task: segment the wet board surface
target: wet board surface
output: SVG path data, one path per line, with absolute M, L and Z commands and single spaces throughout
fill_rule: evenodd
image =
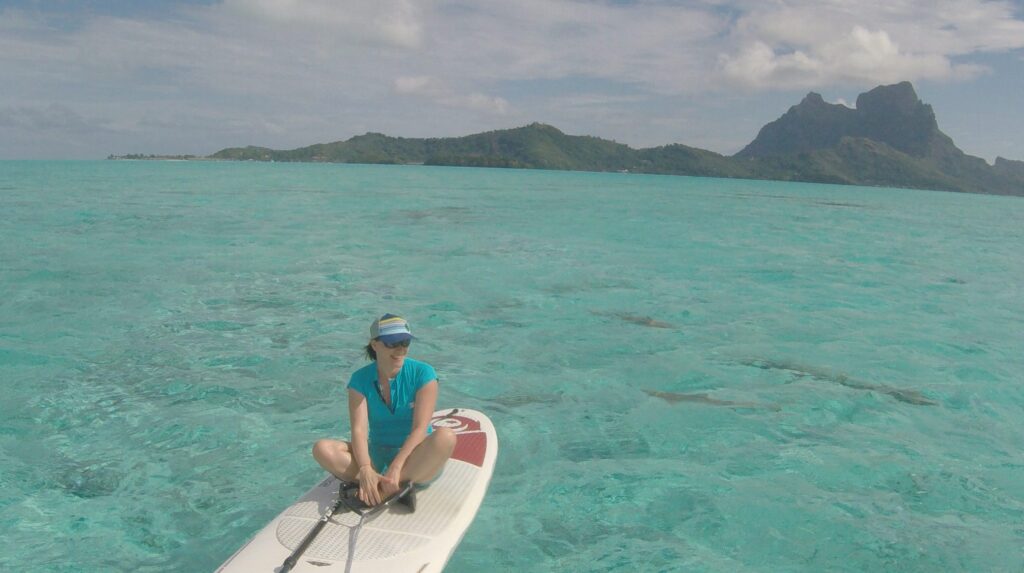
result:
M 457 439 L 455 450 L 440 476 L 427 488 L 417 492 L 415 513 L 398 503 L 366 522 L 358 533 L 353 554 L 352 572 L 412 572 L 423 573 L 441 571 L 472 521 L 483 499 L 492 474 L 497 454 L 497 436 L 492 422 L 482 412 L 462 409 L 446 409 L 434 413 L 433 428 L 448 427 L 456 433 Z M 327 477 L 269 523 L 220 567 L 218 573 L 248 573 L 276 571 L 318 521 L 336 502 L 340 483 L 335 477 Z M 313 571 L 328 573 L 345 570 L 352 531 L 359 524 L 359 516 L 343 509 L 332 517 L 292 570 L 296 572 Z

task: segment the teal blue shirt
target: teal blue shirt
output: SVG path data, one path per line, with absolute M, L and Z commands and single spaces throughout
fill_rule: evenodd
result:
M 428 364 L 407 357 L 394 380 L 390 381 L 390 400 L 392 408 L 388 407 L 381 398 L 377 386 L 377 363 L 373 362 L 353 373 L 347 387 L 360 393 L 366 398 L 369 422 L 369 442 L 374 445 L 400 447 L 411 432 L 413 417 L 413 409 L 417 391 L 426 384 L 438 378 L 434 368 Z M 428 434 L 432 431 L 428 425 Z

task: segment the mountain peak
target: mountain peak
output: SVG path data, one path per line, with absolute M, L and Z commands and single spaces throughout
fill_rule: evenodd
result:
M 945 158 L 962 155 L 949 138 L 939 131 L 933 109 L 919 99 L 911 83 L 906 81 L 895 84 L 879 86 L 858 96 L 855 110 L 836 104 L 827 104 L 818 93 L 811 92 L 798 104 L 777 120 L 764 126 L 754 141 L 736 155 L 740 157 L 763 157 L 835 148 L 844 137 L 864 138 L 884 143 L 897 150 L 915 157 Z
M 880 86 L 858 96 L 856 105 L 867 137 L 884 142 L 901 151 L 917 157 L 956 155 L 958 152 L 951 140 L 939 131 L 933 108 L 919 99 L 910 81 L 891 85 Z
M 798 105 L 801 106 L 814 106 L 827 105 L 823 98 L 819 93 L 813 92 L 809 92 Z
M 859 95 L 856 102 L 857 109 L 867 113 L 879 112 L 884 113 L 890 110 L 896 110 L 905 114 L 913 113 L 922 106 L 930 108 L 921 102 L 912 84 L 906 80 L 896 84 L 880 86 Z
M 760 131 L 756 139 L 738 153 L 737 157 L 749 158 L 807 152 L 837 145 L 843 136 L 849 135 L 856 122 L 856 112 L 845 106 L 825 102 L 821 95 L 815 92 L 809 92 L 800 103 L 792 107 L 779 119 L 764 126 Z
M 533 122 L 523 127 L 522 129 L 527 130 L 531 130 L 552 133 L 561 135 L 565 135 L 562 131 L 555 127 L 549 124 L 538 122 Z

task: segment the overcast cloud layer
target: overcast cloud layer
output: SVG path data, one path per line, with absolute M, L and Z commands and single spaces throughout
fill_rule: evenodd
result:
M 732 154 L 810 89 L 849 100 L 876 85 L 912 80 L 925 101 L 939 100 L 940 125 L 969 153 L 1024 159 L 1024 125 L 1017 110 L 1024 45 L 1024 19 L 1020 2 L 971 0 L 791 1 L 590 2 L 577 0 L 449 1 L 226 0 L 212 4 L 130 7 L 119 12 L 48 7 L 34 2 L 0 4 L 0 76 L 6 78 L 0 96 L 0 157 L 101 157 L 109 153 L 210 153 L 226 146 L 253 144 L 282 148 L 343 139 L 369 130 L 410 137 L 459 135 L 544 121 L 571 133 L 593 134 L 642 147 L 678 142 Z M 989 101 L 956 101 L 972 85 L 984 85 Z M 1014 117 L 986 117 L 984 110 Z

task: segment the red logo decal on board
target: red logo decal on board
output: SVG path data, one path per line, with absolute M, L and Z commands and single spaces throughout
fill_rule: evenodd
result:
M 462 433 L 457 435 L 457 439 L 456 446 L 452 454 L 451 458 L 469 463 L 482 468 L 486 452 L 487 440 L 486 434 L 482 432 L 473 432 L 471 433 Z
M 432 421 L 433 428 L 448 428 L 457 433 L 480 431 L 480 425 L 479 421 L 461 416 L 455 415 L 444 416 L 446 417 L 434 418 Z

